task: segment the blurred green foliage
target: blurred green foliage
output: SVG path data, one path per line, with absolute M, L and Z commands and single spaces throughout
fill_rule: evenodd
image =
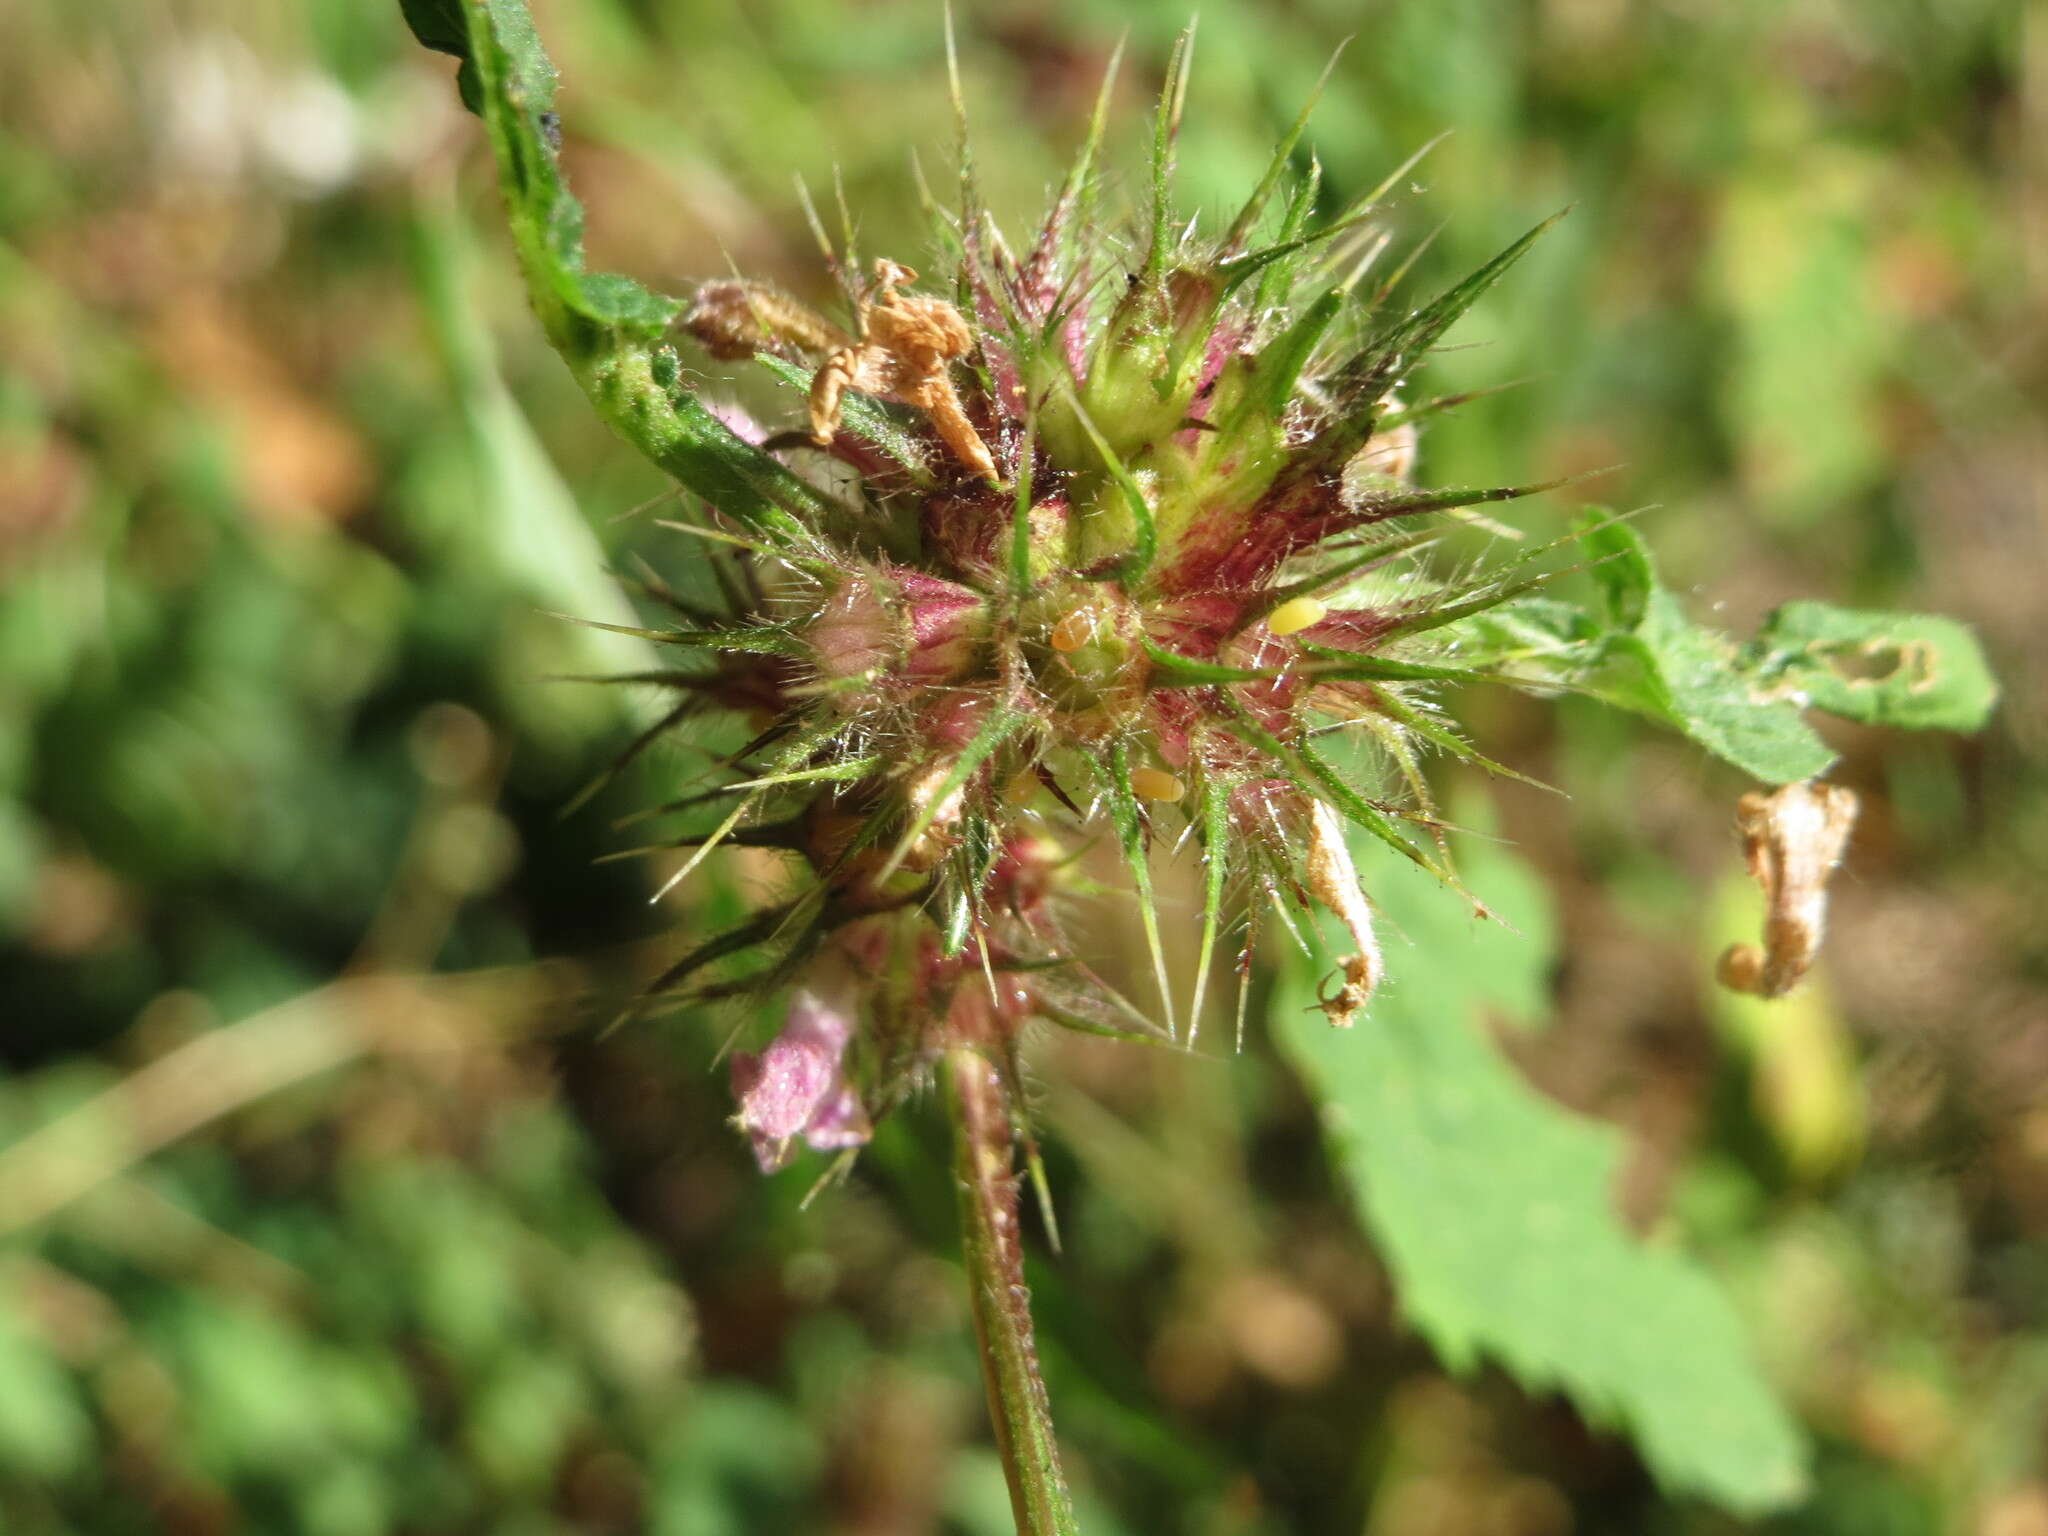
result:
M 1005 1530 L 1008 1514 L 980 1420 L 937 1116 L 898 1116 L 846 1185 L 801 1208 L 807 1172 L 761 1182 L 724 1121 L 723 1016 L 603 1029 L 633 987 L 736 898 L 707 882 L 650 911 L 646 870 L 592 861 L 631 840 L 610 825 L 692 768 L 680 753 L 558 816 L 632 728 L 612 694 L 547 679 L 618 666 L 612 642 L 547 616 L 617 608 L 599 562 L 644 558 L 686 580 L 693 553 L 634 510 L 664 487 L 593 420 L 517 293 L 478 139 L 393 6 L 15 2 L 0 17 L 0 932 L 0 1522 L 8 1532 Z M 1583 701 L 1470 701 L 1479 746 L 1574 798 L 1494 785 L 1494 822 L 1537 866 L 1559 912 L 1556 962 L 1511 1049 L 1538 1088 L 1621 1126 L 1620 1211 L 1712 1253 L 1772 1374 L 1821 1444 L 1815 1498 L 1773 1531 L 2048 1532 L 2048 949 L 2037 916 L 2048 835 L 2043 569 L 2042 23 L 2016 0 L 1686 7 L 1613 0 L 1357 5 L 1205 6 L 1181 174 L 1197 206 L 1242 192 L 1339 38 L 1355 33 L 1310 134 L 1336 206 L 1444 128 L 1396 222 L 1436 287 L 1564 203 L 1576 208 L 1433 368 L 1439 391 L 1530 381 L 1433 423 L 1423 454 L 1432 483 L 1503 483 L 1621 463 L 1598 489 L 1615 506 L 1661 503 L 1640 525 L 1698 614 L 1741 634 L 1793 597 L 1954 614 L 1984 636 L 2009 698 L 1974 742 L 1825 726 L 1868 810 L 1835 909 L 1826 978 L 1768 1014 L 1708 993 L 1711 953 L 1755 924 L 1727 823 L 1737 778 Z M 1719 1532 L 1739 1526 L 1658 1494 L 1621 1444 L 1492 1375 L 1454 1382 L 1403 1325 L 1291 1071 L 1255 1026 L 1240 1058 L 1041 1041 L 1042 1116 L 1067 1247 L 1035 1268 L 1048 1377 L 1089 1531 Z M 929 6 L 839 0 L 582 0 L 536 7 L 565 74 L 564 135 L 597 262 L 669 287 L 734 266 L 808 294 L 824 289 L 791 180 L 843 191 L 870 249 L 922 252 L 918 177 L 951 173 L 940 28 Z M 982 175 L 999 216 L 1034 210 L 1078 133 L 1108 49 L 1128 30 L 1132 68 L 1117 101 L 1124 182 L 1136 185 L 1142 109 L 1184 9 L 1122 0 L 956 8 Z

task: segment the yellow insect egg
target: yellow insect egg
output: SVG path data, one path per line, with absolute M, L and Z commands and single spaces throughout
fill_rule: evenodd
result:
M 1179 801 L 1185 795 L 1185 784 L 1171 773 L 1149 767 L 1138 767 L 1131 772 L 1131 787 L 1134 794 L 1143 799 L 1171 803 Z
M 1083 608 L 1067 614 L 1055 625 L 1050 634 L 1049 641 L 1054 650 L 1061 653 L 1071 653 L 1080 649 L 1094 637 L 1096 617 L 1093 611 Z
M 1290 635 L 1319 623 L 1327 614 L 1327 607 L 1316 598 L 1303 596 L 1283 602 L 1269 614 L 1266 621 L 1269 632 L 1276 636 Z

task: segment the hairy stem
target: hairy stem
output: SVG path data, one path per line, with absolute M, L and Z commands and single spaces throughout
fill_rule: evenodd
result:
M 1004 1088 L 994 1068 L 975 1050 L 957 1047 L 946 1056 L 946 1078 L 953 1110 L 955 1160 L 963 1233 L 963 1258 L 968 1273 L 977 1337 L 994 1431 L 1010 1491 L 1019 1536 L 1075 1536 L 1077 1529 L 1061 1467 L 1045 1389 L 1039 1370 L 1018 1223 L 1018 1179 L 1015 1171 L 1013 1135 Z

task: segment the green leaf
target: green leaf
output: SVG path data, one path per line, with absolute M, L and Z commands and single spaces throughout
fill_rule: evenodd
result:
M 435 47 L 456 53 L 463 61 L 458 81 L 465 103 L 487 123 L 498 156 L 501 184 L 531 282 L 554 301 L 541 309 L 552 333 L 570 315 L 604 325 L 632 325 L 658 336 L 680 307 L 617 275 L 586 275 L 583 269 L 583 209 L 562 180 L 557 149 L 559 126 L 553 113 L 558 76 L 541 43 L 523 0 L 402 0 L 410 20 L 426 4 Z M 451 10 L 461 13 L 463 47 L 450 47 Z M 542 307 L 543 293 L 535 292 L 536 307 Z
M 1650 554 L 1634 529 L 1590 511 L 1582 518 L 1580 539 L 1599 587 L 1600 603 L 1586 609 L 1545 597 L 1521 596 L 1447 628 L 1462 663 L 1567 686 L 1674 726 L 1724 759 L 1771 783 L 1793 782 L 1825 771 L 1834 757 L 1801 718 L 1813 707 L 1866 723 L 1904 728 L 1973 731 L 1983 726 L 1999 692 L 1973 633 L 1964 625 L 1936 616 L 1847 610 L 1816 602 L 1795 602 L 1778 609 L 1749 644 L 1689 621 L 1676 597 L 1658 584 Z
M 464 0 L 398 0 L 404 19 L 418 41 L 430 49 L 451 55 L 462 62 L 457 78 L 460 98 L 468 111 L 481 116 L 483 109 L 482 89 L 475 64 L 470 54 L 468 25 Z M 528 38 L 532 36 L 531 21 L 522 14 L 519 19 L 524 23 Z M 553 82 L 551 68 L 547 74 L 550 95 Z
M 1785 605 L 1772 614 L 1757 638 L 1760 672 L 1795 688 L 1815 707 L 1861 722 L 1904 728 L 1973 732 L 1985 724 L 1999 691 L 1972 631 L 1956 621 L 1936 616 L 1840 609 L 1824 603 L 1804 601 Z
M 1641 692 L 1634 694 L 1623 684 L 1610 697 L 1661 716 L 1725 760 L 1770 783 L 1791 783 L 1821 774 L 1834 762 L 1834 755 L 1806 725 L 1796 701 L 1768 693 L 1741 667 L 1739 652 L 1726 636 L 1690 623 L 1674 595 L 1661 589 L 1652 591 L 1639 632 L 1618 642 L 1617 650 L 1638 662 Z
M 1312 1006 L 1318 972 L 1298 962 L 1276 991 L 1275 1032 L 1321 1105 L 1333 1152 L 1394 1275 L 1406 1315 L 1456 1369 L 1492 1358 L 1532 1389 L 1561 1389 L 1589 1419 L 1625 1429 L 1663 1485 L 1749 1516 L 1790 1505 L 1805 1489 L 1804 1449 L 1798 1432 L 1757 1371 L 1739 1320 L 1712 1278 L 1677 1250 L 1633 1237 L 1612 1209 L 1622 1150 L 1618 1134 L 1558 1107 L 1530 1088 L 1486 1038 L 1490 1019 L 1539 1015 L 1547 1001 L 1552 921 L 1534 881 L 1509 853 L 1481 845 L 1464 861 L 1473 885 L 1514 927 L 1473 921 L 1464 903 L 1384 859 L 1362 860 L 1376 904 L 1409 945 L 1392 947 L 1392 978 L 1357 1028 L 1333 1031 Z M 1342 946 L 1328 922 L 1321 936 L 1327 956 Z
M 729 515 L 800 543 L 803 521 L 832 511 L 829 501 L 784 466 L 737 436 L 682 384 L 680 362 L 664 337 L 681 304 L 622 276 L 584 271 L 583 209 L 562 178 L 557 149 L 559 130 L 553 111 L 556 77 L 523 0 L 400 0 L 409 24 L 423 43 L 464 60 L 458 79 L 464 101 L 484 120 L 495 155 L 510 225 L 531 300 L 550 341 L 609 425 L 662 468 Z
M 1728 762 L 1769 783 L 1789 783 L 1813 777 L 1831 766 L 1835 756 L 1804 722 L 1799 699 L 1757 673 L 1753 661 L 1727 635 L 1691 623 L 1676 596 L 1657 584 L 1653 562 L 1640 535 L 1631 527 L 1593 512 L 1582 536 L 1585 550 L 1600 561 L 1594 568 L 1605 595 L 1609 633 L 1586 653 L 1587 660 L 1601 663 L 1578 681 L 1601 699 L 1669 723 Z

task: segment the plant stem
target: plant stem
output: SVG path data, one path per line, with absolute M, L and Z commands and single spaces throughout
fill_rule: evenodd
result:
M 955 1134 L 955 1174 L 959 1189 L 964 1257 L 992 1423 L 1008 1483 L 1019 1536 L 1076 1536 L 1078 1532 L 1061 1468 L 1045 1388 L 1039 1371 L 1018 1222 L 1018 1188 L 1011 1121 L 1000 1076 L 980 1053 L 963 1047 L 950 1050 L 945 1063 Z

